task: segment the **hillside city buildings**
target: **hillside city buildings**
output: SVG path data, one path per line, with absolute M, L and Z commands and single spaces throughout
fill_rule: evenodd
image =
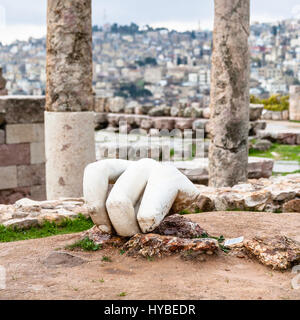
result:
M 209 102 L 211 58 L 212 50 L 212 31 L 176 32 L 162 28 L 154 29 L 148 26 L 141 29 L 137 25 L 123 26 L 106 24 L 102 27 L 93 26 L 93 58 L 94 62 L 93 83 L 94 92 L 98 96 L 104 97 L 123 96 L 127 101 L 138 100 L 156 105 L 166 104 L 171 106 L 179 102 L 185 104 L 196 102 L 206 107 Z M 250 94 L 264 97 L 275 93 L 288 94 L 289 86 L 295 84 L 300 84 L 300 20 L 286 20 L 276 23 L 256 23 L 251 26 L 250 44 L 251 54 L 251 83 Z M 46 38 L 38 39 L 31 38 L 28 42 L 16 41 L 9 45 L 0 45 L 0 64 L 2 65 L 4 77 L 7 81 L 6 87 L 8 94 L 17 95 L 45 95 L 46 67 Z

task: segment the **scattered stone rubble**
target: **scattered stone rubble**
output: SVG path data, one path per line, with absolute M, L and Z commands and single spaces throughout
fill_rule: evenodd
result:
M 295 145 L 300 145 L 300 132 L 294 131 L 296 132 L 278 132 L 263 130 L 258 130 L 257 133 L 257 137 L 260 139 L 265 139 L 270 141 L 282 144 Z
M 202 185 L 197 185 L 200 192 L 198 197 L 191 203 L 189 199 L 179 202 L 186 204 L 185 208 L 174 205 L 171 209 L 171 213 L 177 213 L 184 209 L 188 212 L 195 213 L 213 211 L 225 211 L 230 210 L 253 211 L 282 212 L 296 212 L 300 213 L 300 174 L 286 175 L 288 176 L 273 177 L 266 179 L 250 180 L 245 184 L 240 184 L 230 188 L 213 188 Z M 75 218 L 80 213 L 87 217 L 89 215 L 82 198 L 76 199 L 62 199 L 50 201 L 35 201 L 25 198 L 12 205 L 0 205 L 0 224 L 9 227 L 28 228 L 42 224 L 46 221 L 51 221 L 58 222 L 65 218 Z M 170 216 L 160 228 L 165 228 L 165 233 L 156 231 L 165 235 L 170 235 L 172 222 L 176 218 Z M 185 230 L 181 233 L 177 236 L 186 236 Z M 195 232 L 198 232 L 196 227 Z
M 160 235 L 173 236 L 183 238 L 191 238 L 189 239 L 206 236 L 207 232 L 201 228 L 199 224 L 194 222 L 189 219 L 178 214 L 174 214 L 166 217 L 161 223 L 153 232 Z
M 203 254 L 211 255 L 217 253 L 219 249 L 218 241 L 209 237 L 208 233 L 198 224 L 183 216 L 175 214 L 165 218 L 159 227 L 149 234 L 136 234 L 131 239 L 103 233 L 96 226 L 82 233 L 82 238 L 88 237 L 97 244 L 101 244 L 102 248 L 107 247 L 122 247 L 128 256 L 160 257 L 177 253 L 186 258 L 203 258 Z M 65 218 L 75 218 L 80 213 L 87 217 L 88 213 L 84 205 L 83 199 L 62 199 L 55 201 L 45 201 L 39 202 L 26 199 L 18 200 L 14 205 L 0 205 L 0 224 L 11 227 L 26 228 L 43 224 L 46 220 L 58 222 Z M 276 236 L 274 237 L 256 237 L 252 239 L 247 239 L 238 246 L 231 248 L 232 256 L 236 252 L 238 256 L 241 252 L 257 259 L 264 265 L 280 270 L 285 270 L 300 262 L 300 243 L 284 236 Z M 265 179 L 260 179 L 254 184 L 249 183 L 248 188 L 244 185 L 236 186 L 230 190 L 215 190 L 214 192 L 227 195 L 222 199 L 228 200 L 232 194 L 240 188 L 242 193 L 249 193 L 250 187 L 254 188 L 260 185 L 270 191 L 260 191 L 264 194 L 269 192 L 274 201 L 288 200 L 283 207 L 299 208 L 300 198 L 300 174 L 288 177 L 272 178 L 273 182 L 266 183 Z M 56 265 L 71 260 L 64 256 L 50 256 L 45 261 L 47 265 Z M 265 198 L 253 192 L 254 199 L 251 200 L 251 195 L 244 195 L 244 201 L 253 205 L 265 200 Z M 236 205 L 239 198 L 236 192 Z M 296 195 L 299 199 L 291 200 Z
M 296 264 L 300 263 L 300 243 L 284 236 L 277 236 L 273 237 L 256 237 L 250 240 L 244 240 L 244 246 L 249 253 L 257 258 L 261 263 L 274 269 L 285 270 L 291 267 Z
M 1 224 L 7 227 L 16 227 L 24 229 L 36 226 L 41 225 L 46 221 L 55 222 L 59 222 L 66 218 L 72 219 L 77 217 L 81 214 L 87 217 L 89 216 L 87 209 L 85 208 L 83 199 L 63 199 L 51 201 L 35 201 L 25 198 L 18 201 L 13 205 L 0 205 L 0 224 Z
M 84 239 L 84 238 L 88 238 L 93 241 L 96 245 L 100 245 L 101 247 L 102 248 L 114 246 L 115 247 L 119 247 L 123 245 L 128 239 L 129 238 L 117 236 L 119 235 L 106 233 L 102 231 L 95 225 L 90 229 L 84 232 L 81 238 Z
M 300 212 L 294 210 L 299 208 L 298 200 L 300 199 L 300 174 L 292 174 L 285 176 L 274 176 L 268 179 L 263 178 L 250 180 L 246 183 L 237 185 L 231 188 L 217 188 L 217 189 L 199 185 L 198 186 L 201 195 L 208 197 L 214 203 L 214 210 L 219 211 L 233 210 L 250 211 L 283 212 L 285 208 L 292 212 Z M 296 202 L 291 203 L 293 199 Z M 203 211 L 199 207 L 198 210 Z
M 182 238 L 171 236 L 164 236 L 152 233 L 148 234 L 137 234 L 130 239 L 123 247 L 127 252 L 129 256 L 155 257 L 161 257 L 165 255 L 170 255 L 177 252 L 183 253 L 187 252 L 192 254 L 196 252 L 200 254 L 205 253 L 211 255 L 218 251 L 219 246 L 217 240 L 209 238 L 197 239 L 190 239 Z
M 191 254 L 194 258 L 203 253 L 211 255 L 218 250 L 218 244 L 217 240 L 209 238 L 206 231 L 202 229 L 198 223 L 193 222 L 189 219 L 177 214 L 175 214 L 165 218 L 161 224 L 151 234 L 137 234 L 130 238 L 113 235 L 105 233 L 95 226 L 82 234 L 82 239 L 87 237 L 95 243 L 103 248 L 108 247 L 118 247 L 122 246 L 123 250 L 130 256 L 141 256 L 146 258 L 151 257 L 160 257 L 177 253 L 181 253 L 184 257 Z

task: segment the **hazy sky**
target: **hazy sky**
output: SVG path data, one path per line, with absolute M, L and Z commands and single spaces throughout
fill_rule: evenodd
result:
M 122 24 L 133 22 L 143 25 L 148 24 L 154 26 L 164 26 L 182 31 L 194 29 L 198 28 L 199 20 L 201 28 L 211 28 L 213 23 L 213 0 L 108 0 L 93 0 L 93 24 L 101 25 L 105 22 L 116 22 Z M 29 36 L 38 37 L 45 35 L 46 31 L 46 0 L 0 0 L 0 41 L 4 43 L 8 43 L 16 39 L 27 39 Z M 266 22 L 279 20 L 285 18 L 300 17 L 300 5 L 299 0 L 251 0 L 251 22 L 255 21 Z

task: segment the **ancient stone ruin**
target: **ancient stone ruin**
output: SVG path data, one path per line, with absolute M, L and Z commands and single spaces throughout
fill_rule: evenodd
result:
M 2 71 L 2 67 L 0 67 L 0 96 L 7 95 L 8 93 L 7 89 L 6 88 L 6 81 L 3 76 Z

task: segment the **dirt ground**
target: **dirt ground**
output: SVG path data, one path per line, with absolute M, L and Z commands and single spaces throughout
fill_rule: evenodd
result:
M 49 254 L 65 247 L 79 238 L 81 234 L 72 234 L 33 240 L 5 243 L 0 243 L 0 264 L 6 268 L 7 275 L 6 290 L 0 290 L 0 299 L 130 299 L 300 299 L 300 290 L 292 289 L 291 281 L 294 276 L 290 270 L 284 272 L 274 271 L 247 257 L 241 258 L 220 252 L 217 256 L 207 256 L 205 261 L 186 261 L 177 256 L 168 257 L 151 261 L 145 259 L 128 257 L 120 254 L 118 249 L 106 249 L 93 252 L 71 252 L 77 256 L 83 258 L 86 262 L 80 265 L 72 267 L 61 266 L 57 267 L 46 266 L 43 261 Z M 300 213 L 285 213 L 281 214 L 249 212 L 213 212 L 187 216 L 197 222 L 211 234 L 218 236 L 222 234 L 228 238 L 243 236 L 250 237 L 257 235 L 273 235 L 282 234 L 300 241 Z M 101 262 L 103 256 L 109 256 L 113 262 Z M 127 296 L 120 296 L 120 292 L 125 292 Z

